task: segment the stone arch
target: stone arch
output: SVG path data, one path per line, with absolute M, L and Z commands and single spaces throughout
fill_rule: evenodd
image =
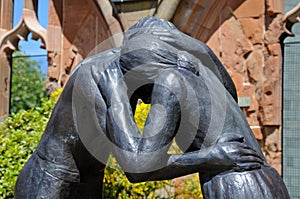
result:
M 46 48 L 47 38 L 47 33 L 46 29 L 41 26 L 38 20 L 36 15 L 36 11 L 33 5 L 35 4 L 36 0 L 24 0 L 24 3 L 23 12 L 20 20 L 16 27 L 9 31 L 5 33 L 1 39 L 0 40 L 0 51 L 10 53 L 9 51 L 13 51 L 18 49 L 18 41 L 27 39 L 29 33 L 32 33 L 32 38 L 35 40 L 41 38 L 43 46 L 41 47 Z
M 287 37 L 285 36 L 289 35 L 293 35 L 292 30 L 291 32 L 292 26 L 296 23 L 300 23 L 300 3 L 298 3 L 294 8 L 287 12 L 283 18 L 284 25 L 284 29 L 287 34 L 283 36 Z
M 36 40 L 40 38 L 42 41 L 42 48 L 46 48 L 47 44 L 47 33 L 46 29 L 41 26 L 37 18 L 37 6 L 38 0 L 24 0 L 24 1 L 21 19 L 15 28 L 11 27 L 13 8 L 13 3 L 9 1 L 0 1 L 4 3 L 3 4 L 0 10 L 10 14 L 10 18 L 6 19 L 1 16 L 1 20 L 5 21 L 8 25 L 3 28 L 1 23 L 0 42 L 0 69 L 1 73 L 0 82 L 0 123 L 8 116 L 9 112 L 10 103 L 11 69 L 11 58 L 13 51 L 18 50 L 18 44 L 20 40 L 26 40 L 29 34 L 32 33 L 32 39 Z

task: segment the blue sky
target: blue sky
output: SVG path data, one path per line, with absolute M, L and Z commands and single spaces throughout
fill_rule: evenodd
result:
M 21 41 L 19 42 L 19 46 L 22 52 L 28 55 L 44 55 L 46 56 L 36 57 L 32 57 L 30 58 L 37 61 L 40 65 L 43 72 L 46 73 L 47 71 L 47 63 L 46 50 L 40 48 L 41 41 L 40 40 L 36 41 L 31 39 L 31 34 L 30 34 L 27 41 Z M 39 1 L 38 10 L 38 18 L 41 25 L 45 28 L 47 28 L 48 22 L 48 0 L 41 0 L 43 1 Z M 15 0 L 14 6 L 14 11 L 13 26 L 15 27 L 18 23 L 19 22 L 22 15 L 23 1 L 24 0 Z

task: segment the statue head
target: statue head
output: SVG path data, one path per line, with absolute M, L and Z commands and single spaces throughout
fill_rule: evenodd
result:
M 149 16 L 151 17 L 147 17 L 143 18 L 140 20 L 135 24 L 128 29 L 125 34 L 125 38 L 124 41 L 141 34 L 151 34 L 151 31 L 155 30 L 162 30 L 179 31 L 172 23 L 166 20 L 155 17 Z
M 128 88 L 128 92 L 132 94 L 130 101 L 133 109 L 135 109 L 135 103 L 138 98 L 142 99 L 146 103 L 150 103 L 154 79 L 160 72 L 162 70 L 173 67 L 177 67 L 177 54 L 165 48 L 163 42 L 158 39 L 159 38 L 151 33 L 155 30 L 165 30 L 172 31 L 177 30 L 173 24 L 165 20 L 154 17 L 147 17 L 140 20 L 125 32 L 123 43 L 121 47 L 120 66 L 123 72 L 125 81 L 126 81 Z
M 123 43 L 121 47 L 120 66 L 124 73 L 134 70 L 138 70 L 139 72 L 138 76 L 142 77 L 144 79 L 154 79 L 158 71 L 156 70 L 162 70 L 168 68 L 177 66 L 177 53 L 168 45 L 164 42 L 159 39 L 158 36 L 153 35 L 152 32 L 156 30 L 167 30 L 172 31 L 177 30 L 175 26 L 171 23 L 165 20 L 154 17 L 147 17 L 142 19 L 135 24 L 126 31 Z

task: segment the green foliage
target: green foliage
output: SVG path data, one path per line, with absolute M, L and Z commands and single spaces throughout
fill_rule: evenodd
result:
M 11 114 L 4 122 L 0 129 L 0 198 L 13 198 L 13 189 L 18 175 L 21 169 L 24 165 L 35 149 L 38 143 L 47 123 L 51 113 L 53 107 L 59 95 L 60 90 L 52 94 L 50 99 L 44 98 L 42 100 L 42 106 L 27 110 L 21 110 L 16 113 Z
M 138 199 L 136 198 L 145 199 L 160 198 L 159 196 L 161 191 L 164 191 L 166 196 L 167 194 L 168 198 L 172 195 L 169 190 L 165 188 L 172 186 L 171 181 L 159 181 L 147 182 L 137 183 L 133 184 L 128 181 L 124 173 L 118 165 L 114 157 L 110 157 L 108 163 L 111 166 L 106 167 L 105 171 L 104 186 L 104 198 L 113 198 L 120 199 L 124 198 L 129 199 Z
M 41 106 L 27 110 L 21 110 L 7 118 L 0 129 L 0 198 L 6 199 L 9 198 L 13 198 L 13 191 L 15 182 L 20 171 L 35 149 L 45 128 L 53 108 L 61 91 L 60 90 L 53 93 L 49 99 L 43 97 Z M 160 181 L 139 183 L 133 184 L 128 181 L 124 173 L 121 169 L 116 169 L 118 165 L 115 159 L 111 157 L 108 164 L 112 166 L 105 169 L 104 190 L 104 198 L 124 198 L 128 199 L 151 198 L 201 198 L 200 192 L 199 183 L 197 178 L 186 178 L 181 186 L 176 186 L 173 181 Z M 139 116 L 135 116 L 140 129 L 142 129 L 147 115 L 151 105 L 143 105 L 137 107 L 137 112 Z M 144 107 L 146 109 L 141 111 Z
M 11 98 L 11 113 L 15 113 L 19 110 L 23 109 L 26 110 L 41 105 L 41 99 L 46 96 L 45 85 L 46 75 L 41 72 L 39 64 L 35 61 L 30 60 L 29 57 L 19 52 L 15 52 L 12 64 L 12 75 Z
M 190 199 L 192 198 L 203 199 L 203 197 L 200 186 L 198 174 L 194 174 L 192 175 L 191 175 L 177 179 L 178 182 L 175 181 L 175 198 L 182 199 Z

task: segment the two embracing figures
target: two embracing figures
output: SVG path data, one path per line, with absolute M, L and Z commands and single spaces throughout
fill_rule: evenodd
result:
M 201 186 L 204 198 L 282 199 L 289 198 L 287 190 L 279 174 L 267 163 L 255 138 L 244 116 L 237 103 L 236 89 L 227 71 L 215 55 L 205 44 L 182 33 L 170 22 L 153 17 L 147 17 L 132 26 L 126 33 L 121 47 L 108 50 L 83 60 L 73 71 L 71 76 L 53 111 L 48 124 L 37 148 L 20 173 L 15 188 L 15 198 L 101 198 L 105 164 L 109 155 L 113 153 L 130 182 L 137 182 L 170 179 L 197 172 L 199 173 Z M 133 117 L 138 99 L 152 105 L 143 131 L 140 135 Z M 169 154 L 168 150 L 174 138 L 183 154 Z

